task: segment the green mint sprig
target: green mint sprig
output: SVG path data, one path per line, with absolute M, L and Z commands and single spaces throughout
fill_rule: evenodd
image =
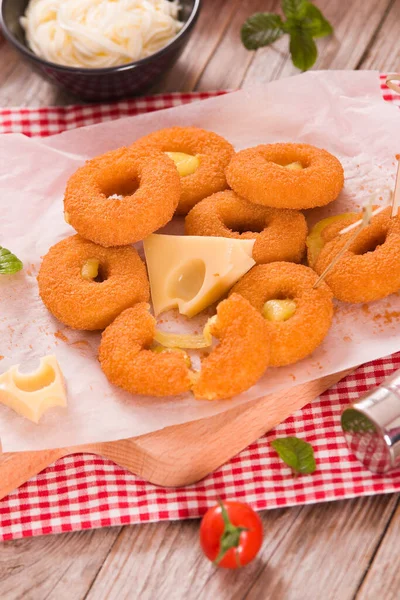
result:
M 23 263 L 13 254 L 7 249 L 0 246 L 0 274 L 13 274 L 19 272 L 23 267 Z
M 241 39 L 244 46 L 249 50 L 254 50 L 271 44 L 287 33 L 290 37 L 289 48 L 293 64 L 302 71 L 310 69 L 315 63 L 318 53 L 314 39 L 332 34 L 333 30 L 332 26 L 317 7 L 308 0 L 282 0 L 282 9 L 286 18 L 285 22 L 277 13 L 257 13 L 249 17 L 242 26 L 241 33 Z
M 295 475 L 302 474 L 312 474 L 316 469 L 316 465 L 312 445 L 296 437 L 287 437 L 285 438 L 279 438 L 272 441 L 271 446 L 275 449 L 279 456 L 293 471 Z

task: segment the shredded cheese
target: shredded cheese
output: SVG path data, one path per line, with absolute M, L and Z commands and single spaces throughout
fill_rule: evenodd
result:
M 20 20 L 25 31 L 27 43 L 34 53 L 45 60 L 70 67 L 101 68 L 117 66 L 141 59 L 154 53 L 166 45 L 179 31 L 183 25 L 178 19 L 179 5 L 177 0 L 30 0 L 24 16 Z

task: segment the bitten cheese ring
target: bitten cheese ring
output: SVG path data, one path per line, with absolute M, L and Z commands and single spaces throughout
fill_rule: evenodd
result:
M 181 176 L 181 183 L 182 189 L 179 203 L 176 213 L 182 215 L 187 214 L 192 207 L 204 198 L 216 192 L 226 189 L 227 185 L 225 174 L 225 169 L 234 154 L 234 150 L 231 144 L 223 138 L 215 133 L 195 127 L 173 127 L 156 131 L 138 140 L 133 144 L 133 148 L 142 147 L 156 149 L 168 153 L 181 155 L 186 154 L 188 158 L 196 157 L 197 161 L 192 160 L 188 175 Z M 178 164 L 183 156 L 176 156 Z
M 344 184 L 343 168 L 339 160 L 327 151 L 307 144 L 279 143 L 275 144 L 261 145 L 238 152 L 232 159 L 226 170 L 227 181 L 232 189 L 238 194 L 250 202 L 278 208 L 303 209 L 326 205 L 336 199 Z M 294 164 L 298 164 L 298 168 L 293 168 Z
M 270 343 L 268 329 L 265 319 L 251 306 L 249 302 L 237 294 L 233 294 L 228 299 L 221 302 L 217 308 L 217 317 L 210 327 L 211 334 L 218 338 L 220 342 L 212 351 L 209 356 L 202 360 L 200 374 L 192 389 L 197 398 L 210 400 L 223 399 L 242 393 L 256 383 L 263 374 L 268 365 Z
M 64 201 L 65 219 L 83 237 L 106 247 L 128 245 L 143 239 L 170 221 L 180 198 L 180 179 L 173 161 L 162 152 L 145 152 L 128 148 L 120 148 L 90 160 L 71 176 L 67 184 Z
M 151 350 L 155 333 L 156 322 L 154 318 L 149 312 L 149 306 L 145 303 L 141 303 L 124 311 L 103 331 L 99 352 L 99 358 L 102 369 L 111 383 L 131 393 L 153 396 L 165 396 L 178 395 L 190 389 L 191 383 L 190 372 L 184 352 L 172 350 L 165 352 L 157 353 Z
M 156 352 L 151 349 L 153 344 L 156 332 L 156 321 L 148 311 L 149 305 L 142 303 L 126 310 L 103 332 L 99 352 L 99 358 L 103 371 L 112 383 L 132 393 L 154 396 L 167 396 L 180 394 L 191 389 L 196 398 L 212 400 L 227 398 L 244 391 L 253 385 L 263 374 L 268 364 L 269 337 L 264 320 L 245 298 L 235 295 L 220 303 L 217 308 L 217 314 L 209 326 L 210 333 L 220 339 L 220 343 L 212 350 L 209 356 L 202 360 L 200 373 L 196 374 L 187 365 L 187 355 L 179 350 L 170 349 L 164 352 Z
M 385 297 L 400 290 L 400 217 L 390 218 L 391 210 L 389 206 L 386 210 L 372 217 L 370 225 L 360 231 L 351 245 L 327 274 L 325 280 L 336 298 L 345 302 L 356 303 L 374 301 Z M 314 265 L 315 271 L 320 275 L 339 252 L 354 233 L 354 231 L 339 235 L 338 234 L 349 222 L 353 222 L 361 218 L 357 216 L 346 223 L 332 225 L 327 232 L 325 238 L 326 242 L 319 254 Z
M 122 311 L 138 302 L 149 301 L 149 286 L 146 269 L 136 250 L 132 247 L 116 248 L 104 248 L 82 238 L 78 234 L 61 241 L 52 247 L 44 257 L 38 276 L 39 292 L 44 303 L 50 312 L 63 323 L 75 329 L 90 330 L 103 329 L 113 321 Z
M 213 195 L 203 200 L 192 209 L 185 219 L 185 230 L 187 235 L 202 236 L 216 236 L 243 239 L 256 239 L 253 250 L 253 258 L 258 263 L 265 263 L 279 261 L 300 262 L 305 252 L 305 242 L 307 234 L 307 225 L 304 215 L 297 211 L 282 209 L 276 209 L 252 204 L 239 197 L 235 192 L 227 190 Z
M 285 320 L 271 320 L 265 317 L 265 322 L 271 339 L 270 360 L 270 366 L 282 366 L 298 362 L 310 354 L 321 344 L 328 332 L 332 321 L 333 313 L 332 293 L 328 286 L 323 282 L 314 290 L 312 286 L 318 280 L 315 272 L 306 266 L 282 262 L 254 266 L 233 288 L 231 293 L 243 295 L 260 313 L 270 314 L 268 303 L 276 300 L 279 307 L 279 302 L 283 300 L 290 300 L 295 305 Z

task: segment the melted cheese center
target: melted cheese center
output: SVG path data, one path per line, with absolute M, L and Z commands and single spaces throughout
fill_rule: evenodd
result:
M 267 320 L 276 322 L 281 321 L 285 321 L 292 317 L 296 310 L 296 304 L 293 300 L 287 299 L 272 299 L 265 303 L 262 311 L 263 315 Z
M 174 162 L 178 170 L 180 176 L 183 177 L 194 173 L 198 169 L 200 162 L 198 157 L 181 152 L 165 152 Z

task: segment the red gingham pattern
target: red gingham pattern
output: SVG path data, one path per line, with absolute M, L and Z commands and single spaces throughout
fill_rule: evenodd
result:
M 229 462 L 199 483 L 185 488 L 173 489 L 158 487 L 147 483 L 109 461 L 89 455 L 76 455 L 62 459 L 25 484 L 0 502 L 0 540 L 134 523 L 199 517 L 221 497 L 246 501 L 258 510 L 400 491 L 400 471 L 383 477 L 371 474 L 349 453 L 341 431 L 340 417 L 344 408 L 368 389 L 378 384 L 400 366 L 400 352 L 392 356 L 363 366 L 306 407 L 298 411 L 275 429 L 254 443 Z M 43 108 L 39 109 L 0 109 L 0 132 L 21 132 L 27 135 L 49 135 L 71 128 L 172 106 L 214 96 L 223 92 L 208 93 L 175 94 L 130 100 L 109 105 Z M 311 442 L 315 451 L 317 470 L 314 474 L 293 478 L 289 469 L 279 459 L 270 445 L 272 438 L 294 435 Z M 387 88 L 381 75 L 381 86 L 384 99 L 400 104 L 400 99 Z

